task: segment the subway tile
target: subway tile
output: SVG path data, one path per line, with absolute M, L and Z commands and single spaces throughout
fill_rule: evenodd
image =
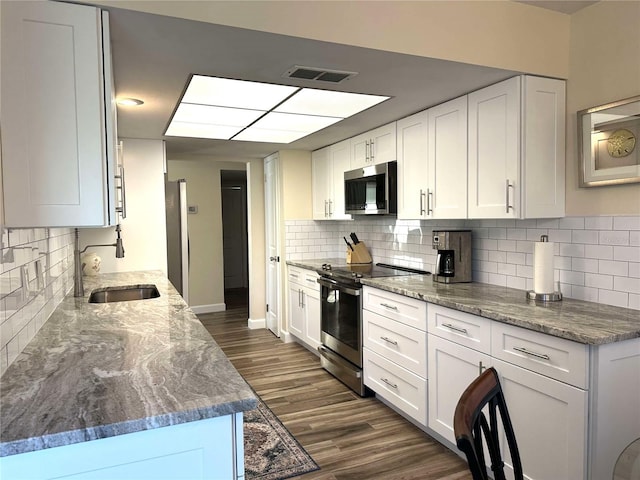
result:
M 489 228 L 488 231 L 489 238 L 498 239 L 496 240 L 506 239 L 506 233 L 507 229 L 505 228 L 496 227 L 492 228 Z
M 559 252 L 561 256 L 580 257 L 585 257 L 585 246 L 580 244 L 563 243 L 560 244 L 560 248 Z
M 636 278 L 640 278 L 640 263 L 634 262 L 629 262 L 628 265 L 629 270 L 628 271 L 628 276 Z
M 562 293 L 570 298 L 580 300 L 594 302 L 598 302 L 598 289 L 596 288 L 573 285 L 571 288 L 571 293 Z
M 565 229 L 585 229 L 585 217 L 566 217 L 559 219 L 558 224 L 558 228 Z
M 480 271 L 491 273 L 496 273 L 497 271 L 497 264 L 494 262 L 490 262 L 478 261 L 480 262 L 473 261 L 474 269 Z
M 640 231 L 630 231 L 629 234 L 630 234 L 629 241 L 629 245 L 634 246 L 640 246 Z
M 474 260 L 483 261 L 487 261 L 488 259 L 488 255 L 489 251 L 487 250 L 472 249 L 472 259 Z
M 527 229 L 515 228 L 509 228 L 506 232 L 506 239 L 511 240 L 526 240 L 527 238 Z
M 536 223 L 536 227 L 538 228 L 551 229 L 558 229 L 559 227 L 559 219 L 537 219 Z
M 497 263 L 497 273 L 500 274 L 510 276 L 516 276 L 517 272 L 517 266 L 513 264 L 501 263 Z
M 614 247 L 610 246 L 600 245 L 585 245 L 585 252 L 584 256 L 587 258 L 593 258 L 601 260 L 612 260 L 614 253 Z
M 526 265 L 526 255 L 525 253 L 513 252 L 506 252 L 506 262 L 508 263 Z
M 571 243 L 572 231 L 567 229 L 549 229 L 548 232 L 549 241 L 559 243 Z
M 507 252 L 497 250 L 499 251 L 488 251 L 488 260 L 492 262 L 496 262 L 505 263 L 506 261 Z
M 629 245 L 629 231 L 619 230 L 621 231 L 599 231 L 599 243 L 605 245 Z
M 541 237 L 544 235 L 548 236 L 548 231 L 545 229 L 527 229 L 527 240 L 536 242 L 541 241 Z
M 573 258 L 571 264 L 571 270 L 581 272 L 599 273 L 599 265 L 597 259 L 587 258 Z M 606 288 L 605 286 L 601 288 Z
M 532 280 L 533 276 L 533 267 L 529 266 L 521 265 L 516 265 L 517 269 L 516 269 L 518 277 L 531 278 Z
M 517 221 L 513 219 L 497 219 L 493 221 L 493 226 L 507 228 L 512 228 L 516 227 Z M 487 222 L 487 226 L 489 225 Z
M 572 261 L 574 260 L 578 260 L 571 257 L 554 256 L 554 266 L 556 269 L 563 270 L 572 270 Z
M 514 276 L 507 276 L 506 279 L 506 286 L 512 288 L 523 290 L 526 290 L 527 286 L 526 278 Z
M 629 262 L 624 262 L 608 260 L 598 260 L 599 266 L 598 273 L 605 274 L 621 276 L 629 276 Z
M 613 246 L 613 260 L 636 262 L 640 262 L 640 247 L 630 246 Z
M 640 230 L 640 215 L 636 216 L 625 216 L 613 217 L 613 230 Z
M 634 309 L 636 310 L 640 310 L 640 295 L 632 294 L 630 292 L 628 300 L 628 308 Z
M 585 217 L 585 222 L 584 229 L 601 230 L 611 230 L 613 225 L 613 217 L 609 216 L 599 216 L 595 217 Z
M 572 243 L 589 244 L 598 244 L 598 230 L 572 230 Z
M 517 241 L 511 240 L 498 240 L 497 243 L 497 250 L 508 252 L 510 251 L 513 252 L 517 251 Z
M 625 308 L 628 308 L 628 302 L 629 294 L 625 292 L 618 292 L 609 290 L 599 289 L 598 302 L 609 305 L 617 306 Z
M 560 270 L 560 279 L 561 283 L 566 283 L 574 285 L 584 285 L 584 280 L 585 274 L 582 272 L 577 272 Z
M 508 285 L 507 284 L 507 279 L 505 275 L 502 275 L 493 273 L 489 273 L 489 283 L 493 285 L 504 286 Z
M 485 283 L 489 283 L 489 275 L 487 272 L 483 272 L 475 270 L 473 270 L 472 275 L 473 280 L 474 282 Z
M 614 277 L 608 275 L 604 275 L 589 273 L 584 273 L 584 285 L 587 287 L 591 287 L 601 289 L 605 289 L 609 290 L 613 289 L 614 283 Z
M 636 294 L 640 294 L 640 278 L 622 277 L 614 277 L 613 288 L 615 291 L 631 293 Z
M 517 241 L 516 243 L 516 247 L 515 251 L 522 253 L 533 253 L 534 249 L 534 242 L 530 241 Z

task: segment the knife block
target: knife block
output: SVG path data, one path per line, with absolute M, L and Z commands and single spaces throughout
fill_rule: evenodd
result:
M 368 264 L 372 263 L 372 259 L 364 243 L 360 242 L 357 244 L 353 245 L 354 250 L 347 249 L 346 254 L 346 264 Z

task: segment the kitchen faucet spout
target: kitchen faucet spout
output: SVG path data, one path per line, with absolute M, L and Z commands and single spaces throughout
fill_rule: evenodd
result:
M 117 238 L 115 243 L 109 244 L 95 244 L 87 245 L 84 249 L 80 250 L 79 235 L 79 228 L 75 228 L 74 259 L 74 297 L 83 297 L 84 295 L 82 264 L 80 255 L 86 251 L 90 247 L 116 247 L 116 252 L 115 254 L 116 258 L 124 258 L 124 249 L 121 237 L 121 225 L 117 223 L 116 228 Z

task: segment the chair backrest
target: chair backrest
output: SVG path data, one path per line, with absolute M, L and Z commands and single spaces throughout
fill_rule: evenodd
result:
M 523 473 L 515 437 L 497 373 L 494 368 L 489 368 L 473 381 L 463 393 L 458 402 L 454 416 L 454 430 L 457 446 L 465 454 L 474 480 L 488 480 L 483 443 L 483 437 L 486 443 L 495 480 L 505 480 L 504 465 L 500 451 L 499 440 L 498 420 L 497 411 L 502 422 L 516 480 L 523 480 Z M 488 422 L 485 415 L 482 411 L 486 406 L 490 418 Z

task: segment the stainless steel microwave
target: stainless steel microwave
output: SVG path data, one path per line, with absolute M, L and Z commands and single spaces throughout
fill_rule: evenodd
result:
M 375 165 L 372 165 L 345 172 L 344 176 L 345 204 L 345 214 L 397 214 L 397 161 Z

